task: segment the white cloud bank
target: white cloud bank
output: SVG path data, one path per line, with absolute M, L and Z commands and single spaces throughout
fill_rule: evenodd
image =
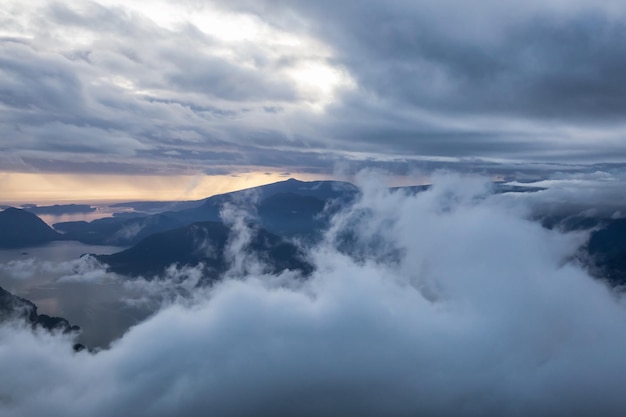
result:
M 377 187 L 365 187 L 364 197 L 351 211 L 338 218 L 334 232 L 349 224 L 359 226 L 354 240 L 363 248 L 358 262 L 325 244 L 311 255 L 318 268 L 310 280 L 289 286 L 276 285 L 275 277 L 251 276 L 242 280 L 228 280 L 196 295 L 194 302 L 171 305 L 129 331 L 109 349 L 95 354 L 72 352 L 70 342 L 63 338 L 0 327 L 0 415 L 5 416 L 216 416 L 381 416 L 450 415 L 549 416 L 623 415 L 626 410 L 623 388 L 626 383 L 626 311 L 621 297 L 574 264 L 565 261 L 581 243 L 581 236 L 545 230 L 489 194 L 487 181 L 443 176 L 432 190 L 411 197 Z

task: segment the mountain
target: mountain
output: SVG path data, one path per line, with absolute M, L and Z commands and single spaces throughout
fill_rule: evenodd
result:
M 203 262 L 205 275 L 216 279 L 230 267 L 226 252 L 231 230 L 220 222 L 201 222 L 180 228 L 152 235 L 143 239 L 136 245 L 126 250 L 110 255 L 93 255 L 100 261 L 108 265 L 109 271 L 132 276 L 142 276 L 147 279 L 163 273 L 171 264 L 194 267 Z M 303 258 L 297 247 L 278 236 L 265 230 L 256 228 L 247 250 L 263 262 L 268 268 L 268 272 L 276 273 L 288 269 L 301 271 L 306 274 L 311 272 L 311 267 Z
M 178 219 L 170 213 L 165 213 L 147 216 L 139 216 L 133 217 L 123 216 L 99 219 L 89 222 L 82 221 L 64 222 L 54 224 L 55 229 L 63 233 L 65 238 L 71 240 L 76 240 L 84 243 L 97 245 L 100 244 L 124 246 L 129 246 L 152 234 L 181 227 L 189 223 Z
M 201 200 L 185 201 L 146 201 L 126 202 L 113 204 L 108 207 L 115 208 L 131 208 L 135 211 L 147 214 L 153 214 L 168 211 L 176 211 L 198 207 L 203 204 L 206 199 Z
M 300 195 L 292 193 L 277 193 L 261 201 L 256 208 L 260 225 L 264 228 L 278 234 L 285 236 L 314 237 L 318 236 L 328 225 L 330 211 L 327 215 L 322 216 L 329 200 L 324 200 L 311 196 Z
M 66 214 L 87 213 L 91 212 L 96 211 L 96 208 L 91 206 L 92 205 L 78 204 L 55 205 L 49 206 L 38 206 L 29 204 L 22 206 L 23 209 L 29 212 L 40 215 L 56 215 L 58 216 Z
M 607 219 L 602 227 L 592 232 L 587 247 L 588 252 L 592 257 L 594 265 L 607 280 L 614 285 L 626 285 L 626 219 L 621 219 Z
M 603 279 L 613 286 L 621 286 L 626 285 L 626 218 L 612 218 L 588 216 L 563 216 L 551 215 L 538 219 L 544 227 L 551 229 L 556 228 L 565 231 L 589 231 L 590 235 L 586 245 L 581 248 L 582 259 L 590 269 L 591 273 L 598 278 Z
M 214 201 L 222 202 L 227 201 L 244 200 L 251 196 L 256 196 L 260 201 L 277 194 L 286 193 L 290 193 L 302 196 L 307 196 L 314 197 L 321 200 L 327 200 L 346 197 L 346 195 L 356 195 L 359 189 L 351 183 L 339 181 L 301 181 L 291 178 L 287 180 L 265 185 L 213 196 L 206 199 L 204 205 L 211 206 Z
M 352 201 L 359 192 L 358 188 L 352 184 L 346 182 L 332 181 L 318 181 L 304 182 L 292 178 L 285 181 L 214 196 L 207 198 L 201 206 L 186 210 L 178 211 L 174 215 L 183 221 L 220 221 L 220 211 L 228 204 L 236 207 L 245 208 L 253 212 L 269 200 L 282 195 L 283 211 L 301 212 L 303 198 L 307 198 L 318 209 L 308 214 L 319 214 L 323 209 L 325 204 L 331 201 L 344 202 Z M 263 211 L 259 219 L 261 225 L 271 230 L 271 228 L 264 224 L 262 214 L 267 214 L 267 211 Z
M 34 328 L 39 327 L 49 330 L 61 331 L 65 333 L 73 332 L 77 332 L 81 329 L 77 326 L 73 326 L 65 319 L 58 317 L 53 317 L 43 314 L 38 314 L 36 305 L 30 301 L 16 296 L 0 287 L 0 323 L 11 319 L 24 320 Z
M 169 209 L 157 214 L 144 213 L 97 220 L 90 222 L 72 222 L 56 223 L 53 228 L 65 234 L 66 238 L 92 244 L 103 244 L 125 246 L 136 244 L 145 237 L 153 234 L 185 226 L 196 222 L 221 221 L 220 212 L 226 207 L 231 206 L 253 215 L 257 224 L 268 231 L 285 236 L 306 239 L 314 239 L 320 235 L 334 212 L 354 200 L 359 195 L 359 189 L 351 183 L 338 181 L 316 181 L 304 182 L 292 178 L 287 180 L 261 186 L 213 196 L 202 200 L 169 203 L 159 202 L 142 202 L 120 203 L 114 205 L 120 207 L 131 207 L 137 210 L 149 211 Z M 536 187 L 517 187 L 504 184 L 494 183 L 494 192 L 530 192 L 540 190 Z M 391 190 L 403 190 L 409 193 L 417 193 L 430 189 L 429 185 L 409 187 L 399 187 Z
M 0 212 L 0 248 L 18 248 L 38 245 L 50 242 L 56 240 L 62 240 L 64 237 L 52 229 L 42 220 L 34 214 L 24 210 L 10 207 Z
M 352 200 L 358 193 L 357 187 L 349 183 L 334 181 L 318 181 L 306 182 L 290 179 L 285 181 L 214 196 L 193 203 L 193 207 L 186 209 L 130 218 L 124 216 L 97 220 L 90 222 L 67 222 L 54 224 L 55 229 L 64 233 L 66 238 L 91 244 L 132 245 L 149 235 L 185 226 L 196 222 L 221 221 L 220 212 L 226 206 L 230 205 L 247 211 L 256 215 L 258 224 L 269 231 L 290 236 L 311 236 L 326 223 L 321 216 L 327 204 L 333 201 L 340 205 Z

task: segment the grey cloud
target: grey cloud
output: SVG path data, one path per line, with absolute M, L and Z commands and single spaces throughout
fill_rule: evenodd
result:
M 88 1 L 81 4 L 80 11 L 62 2 L 54 2 L 47 5 L 43 8 L 43 12 L 39 22 L 53 27 L 59 25 L 72 27 L 78 27 L 90 30 L 96 29 L 99 32 L 103 32 L 115 35 L 134 35 L 143 30 L 148 26 L 148 22 L 144 19 L 139 22 L 140 16 L 133 16 L 122 9 L 118 7 L 106 7 L 96 2 Z
M 168 104 L 176 104 L 182 107 L 187 107 L 195 113 L 208 113 L 217 117 L 223 117 L 225 118 L 234 117 L 241 113 L 233 110 L 224 109 L 217 107 L 206 105 L 198 104 L 193 102 L 173 99 L 169 99 L 154 97 L 145 97 L 145 100 L 149 102 L 154 102 Z
M 35 9 L 10 9 L 22 19 L 3 18 L 7 28 L 30 36 L 7 36 L 0 46 L 0 102 L 3 106 L 1 149 L 24 161 L 68 161 L 68 169 L 91 170 L 89 163 L 77 165 L 67 156 L 79 153 L 105 173 L 109 165 L 100 160 L 109 158 L 135 172 L 171 172 L 173 166 L 231 164 L 234 170 L 251 168 L 246 164 L 297 171 L 291 161 L 314 161 L 305 169 L 332 171 L 333 160 L 344 160 L 346 151 L 364 163 L 373 161 L 356 153 L 378 154 L 382 159 L 397 160 L 401 171 L 404 157 L 445 157 L 455 159 L 566 163 L 624 162 L 626 155 L 622 137 L 626 90 L 622 8 L 608 3 L 593 5 L 581 0 L 567 8 L 548 2 L 527 2 L 506 6 L 490 0 L 478 3 L 419 1 L 314 2 L 252 1 L 210 2 L 225 9 L 249 13 L 272 29 L 316 39 L 323 46 L 303 49 L 249 41 L 226 43 L 186 21 L 165 29 L 137 11 L 94 3 L 54 2 Z M 280 71 L 313 57 L 321 58 L 354 80 L 353 88 L 338 89 L 320 111 L 311 110 L 301 90 Z M 186 152 L 140 165 L 127 158 L 142 152 L 143 157 L 179 149 L 195 150 L 208 157 L 188 160 Z M 209 155 L 212 151 L 230 153 L 234 158 L 226 162 Z M 180 6 L 202 10 L 208 2 L 185 2 Z M 270 147 L 279 148 L 285 157 L 263 150 Z M 326 152 L 327 162 L 311 152 Z M 45 162 L 31 169 L 45 169 Z
M 626 103 L 623 92 L 626 87 L 626 61 L 622 39 L 626 29 L 626 25 L 601 4 L 593 5 L 581 1 L 569 11 L 529 4 L 512 6 L 513 12 L 503 14 L 501 8 L 485 2 L 466 5 L 461 2 L 446 4 L 427 1 L 413 2 L 396 1 L 391 3 L 372 0 L 367 2 L 338 4 L 326 2 L 259 2 L 272 11 L 264 10 L 254 2 L 243 1 L 231 2 L 243 8 L 255 10 L 270 19 L 276 14 L 296 12 L 309 23 L 307 27 L 335 48 L 337 61 L 345 64 L 358 79 L 360 87 L 397 103 L 447 112 L 504 114 L 508 113 L 543 118 L 583 118 L 616 120 L 623 112 Z M 293 30 L 299 30 L 293 21 Z
M 294 87 L 277 79 L 271 60 L 255 60 L 262 67 L 251 69 L 212 54 L 211 48 L 220 46 L 215 40 L 188 26 L 166 31 L 136 13 L 89 3 L 79 7 L 70 3 L 55 3 L 27 16 L 36 32 L 34 37 L 20 42 L 4 42 L 0 51 L 0 69 L 4 75 L 0 84 L 0 101 L 4 106 L 4 121 L 0 129 L 5 139 L 0 146 L 16 158 L 35 163 L 31 170 L 43 170 L 47 164 L 36 163 L 49 159 L 60 166 L 67 160 L 67 166 L 91 170 L 89 163 L 78 164 L 68 155 L 83 154 L 81 158 L 106 171 L 104 160 L 122 155 L 132 156 L 143 150 L 145 155 L 180 142 L 187 143 L 187 149 L 198 151 L 204 164 L 217 162 L 207 157 L 216 145 L 234 157 L 249 139 L 238 139 L 232 130 L 246 130 L 255 113 L 269 115 L 265 110 L 295 99 Z M 156 160 L 147 167 L 137 166 L 137 172 L 156 169 L 155 173 L 171 170 Z M 83 46 L 67 45 L 67 40 L 85 33 L 88 40 Z M 136 161 L 117 159 L 114 165 L 136 166 Z M 179 165 L 187 165 L 185 158 L 179 158 Z M 147 91 L 134 94 L 128 88 Z M 251 116 L 234 118 L 247 113 Z
M 626 64 L 622 39 L 626 28 L 614 5 L 575 2 L 567 10 L 556 4 L 531 2 L 506 6 L 489 2 L 474 3 L 390 2 L 371 1 L 358 3 L 262 2 L 236 1 L 223 6 L 253 11 L 297 30 L 306 30 L 325 40 L 334 48 L 336 61 L 345 66 L 358 82 L 359 90 L 340 98 L 325 121 L 324 132 L 333 144 L 350 148 L 364 147 L 384 154 L 390 149 L 434 156 L 487 157 L 498 155 L 503 158 L 533 160 L 569 160 L 590 163 L 605 159 L 624 160 L 623 147 L 617 146 L 623 126 L 621 116 L 625 108 Z M 306 21 L 308 26 L 289 18 L 292 13 Z M 595 138 L 580 141 L 577 135 Z
M 81 113 L 80 109 L 84 106 L 82 87 L 82 83 L 68 64 L 63 58 L 49 54 L 38 54 L 32 49 L 19 44 L 5 43 L 0 51 L 0 68 L 4 74 L 0 90 L 0 99 L 5 105 L 19 109 L 57 112 L 61 110 L 71 113 Z
M 181 163 L 165 167 L 154 161 L 142 161 L 140 165 L 136 159 L 134 163 L 130 161 L 122 162 L 113 158 L 97 158 L 91 157 L 81 158 L 74 155 L 64 155 L 62 154 L 53 159 L 50 156 L 42 155 L 38 157 L 23 157 L 24 165 L 15 168 L 19 172 L 41 172 L 64 173 L 82 173 L 86 172 L 96 174 L 107 174 L 114 173 L 131 175 L 134 174 L 146 174 L 146 175 L 158 173 L 175 175 L 188 172 L 189 167 Z
M 492 45 L 447 38 L 431 31 L 425 31 L 421 20 L 417 16 L 405 32 L 401 25 L 388 27 L 386 42 L 377 48 L 372 35 L 364 40 L 373 46 L 371 55 L 356 57 L 363 61 L 370 60 L 381 65 L 351 65 L 366 85 L 382 96 L 390 96 L 417 106 L 457 112 L 482 114 L 485 110 L 496 115 L 504 113 L 542 118 L 619 120 L 626 104 L 624 98 L 626 63 L 622 39 L 626 29 L 625 25 L 613 22 L 606 16 L 583 16 L 573 19 L 551 16 L 525 22 L 504 34 Z M 382 55 L 389 52 L 392 47 L 400 57 L 390 57 Z
M 251 102 L 260 101 L 265 102 L 269 100 L 284 101 L 293 101 L 296 95 L 292 88 L 283 81 L 276 79 L 261 72 L 257 68 L 245 69 L 227 62 L 222 59 L 210 57 L 202 57 L 193 51 L 170 51 L 169 56 L 164 57 L 169 61 L 176 62 L 176 69 L 170 74 L 165 75 L 173 88 L 178 88 L 184 91 L 209 94 L 220 99 Z
M 515 196 L 514 202 L 524 201 L 526 205 L 532 207 L 533 212 L 538 216 L 554 215 L 561 216 L 582 216 L 608 218 L 613 217 L 626 217 L 626 172 L 623 167 L 617 168 L 604 167 L 604 170 L 587 170 L 580 172 L 555 172 L 530 184 L 534 186 L 545 187 L 544 191 L 537 193 L 520 194 Z

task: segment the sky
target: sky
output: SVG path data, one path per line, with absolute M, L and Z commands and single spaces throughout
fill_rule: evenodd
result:
M 483 0 L 477 2 L 420 0 L 307 1 L 259 0 L 200 1 L 32 0 L 3 0 L 0 15 L 0 192 L 2 201 L 65 200 L 88 193 L 90 199 L 133 198 L 185 199 L 273 181 L 280 178 L 346 178 L 362 168 L 378 168 L 400 176 L 442 168 L 502 175 L 543 177 L 552 172 L 622 169 L 626 161 L 624 110 L 626 106 L 626 4 L 620 0 L 530 0 L 522 2 Z

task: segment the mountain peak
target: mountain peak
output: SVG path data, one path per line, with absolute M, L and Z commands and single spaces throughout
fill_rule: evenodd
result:
M 49 242 L 60 238 L 61 236 L 52 229 L 42 220 L 34 214 L 24 210 L 12 207 L 10 207 L 0 212 L 0 248 L 7 248 L 25 247 Z
M 8 207 L 1 211 L 0 212 L 0 218 L 7 220 L 5 221 L 18 220 L 26 220 L 24 221 L 33 220 L 40 220 L 35 214 L 31 213 L 26 210 L 18 208 L 12 207 Z
M 8 207 L 1 211 L 6 213 L 10 213 L 25 212 L 23 211 L 25 210 L 14 207 Z

